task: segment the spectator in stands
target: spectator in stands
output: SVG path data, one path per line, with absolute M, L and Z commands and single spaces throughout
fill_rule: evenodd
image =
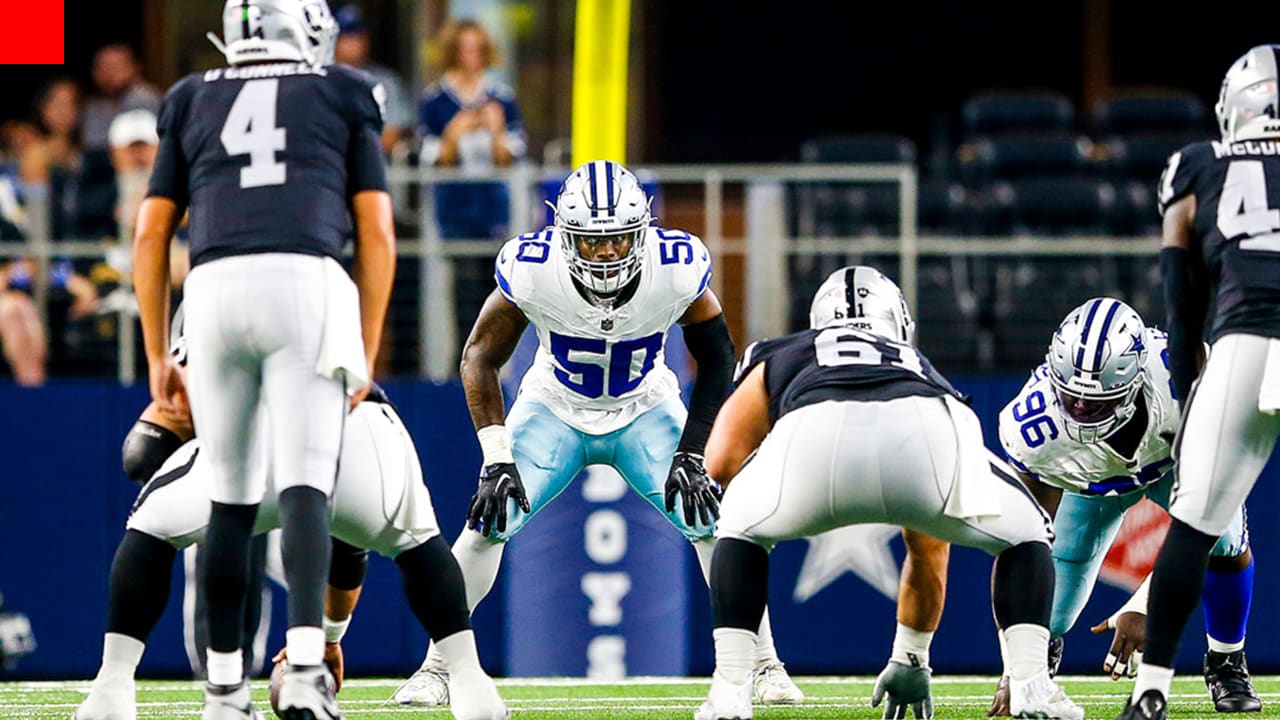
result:
M 34 138 L 27 138 L 18 149 L 19 176 L 24 184 L 46 184 L 55 171 L 73 172 L 79 168 L 81 147 L 80 136 L 80 91 L 75 82 L 67 78 L 58 78 L 46 85 L 36 101 L 36 120 L 39 134 Z
M 161 97 L 159 91 L 143 80 L 138 62 L 131 47 L 123 44 L 110 44 L 99 49 L 94 57 L 92 75 L 96 93 L 86 104 L 84 112 L 84 147 L 89 150 L 106 150 L 109 145 L 108 133 L 111 122 L 118 113 L 135 109 L 144 109 L 158 113 Z
M 405 84 L 395 71 L 372 60 L 370 39 L 359 6 L 348 4 L 337 9 L 335 16 L 339 26 L 339 34 L 335 48 L 335 62 L 363 70 L 381 83 L 386 93 L 385 111 L 386 115 L 382 138 L 384 151 L 390 153 L 395 144 L 408 136 L 414 125 L 413 110 L 405 90 Z
M 420 131 L 423 137 L 420 159 L 422 164 L 473 170 L 508 166 L 525 158 L 527 150 L 525 131 L 513 90 L 490 76 L 487 71 L 496 64 L 497 51 L 489 34 L 478 22 L 466 20 L 448 23 L 441 33 L 440 40 L 445 70 L 440 80 L 426 89 L 420 108 Z M 438 185 L 435 192 L 437 218 L 444 240 L 502 239 L 507 235 L 509 223 L 509 196 L 505 183 L 459 183 Z M 466 258 L 454 262 L 459 338 L 465 337 L 492 285 L 492 258 Z

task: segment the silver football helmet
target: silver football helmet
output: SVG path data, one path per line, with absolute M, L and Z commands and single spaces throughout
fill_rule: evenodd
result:
M 1110 436 L 1132 417 L 1136 408 L 1136 401 L 1146 382 L 1145 324 L 1138 313 L 1124 302 L 1110 298 L 1095 298 L 1087 301 L 1067 315 L 1053 336 L 1046 360 L 1057 407 L 1068 436 L 1080 442 L 1097 443 Z
M 896 284 L 873 267 L 857 265 L 842 268 L 832 273 L 819 288 L 812 301 L 810 312 L 810 329 L 818 329 L 836 325 L 845 325 L 864 330 L 897 342 L 913 344 L 915 337 L 915 325 L 904 297 Z
M 1280 45 L 1260 45 L 1249 50 L 1232 65 L 1224 77 L 1215 111 L 1224 142 L 1232 142 L 1280 136 L 1280 94 L 1277 87 L 1280 71 L 1277 55 L 1280 51 Z
M 334 51 L 339 28 L 325 0 L 227 0 L 223 14 L 224 35 L 220 43 L 213 34 L 208 35 L 232 66 L 263 61 L 298 62 L 324 66 L 334 63 Z
M 610 299 L 639 273 L 644 255 L 646 231 L 651 222 L 650 201 L 636 176 L 620 164 L 605 159 L 585 163 L 566 178 L 554 206 L 555 226 L 561 239 L 571 275 L 588 290 L 602 300 Z

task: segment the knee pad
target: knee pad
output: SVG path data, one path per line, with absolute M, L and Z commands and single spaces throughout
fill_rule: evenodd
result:
M 132 481 L 140 485 L 148 481 L 170 456 L 184 444 L 178 435 L 165 427 L 143 420 L 138 420 L 126 437 L 122 449 L 122 465 L 125 475 Z

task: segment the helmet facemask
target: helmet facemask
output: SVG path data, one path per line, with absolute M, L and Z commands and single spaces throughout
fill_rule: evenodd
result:
M 1110 298 L 1094 298 L 1073 310 L 1054 333 L 1046 359 L 1048 374 L 1053 390 L 1053 401 L 1068 437 L 1082 443 L 1098 443 L 1111 436 L 1135 415 L 1138 397 L 1147 382 L 1145 337 L 1146 328 L 1137 312 L 1123 302 Z
M 598 235 L 561 230 L 561 236 L 571 275 L 588 290 L 601 299 L 611 299 L 638 274 L 643 253 L 645 229 L 640 228 L 624 232 Z M 610 258 L 612 254 L 612 259 L 595 259 L 601 257 Z
M 1126 387 L 1107 392 L 1079 386 L 1072 382 L 1063 382 L 1054 373 L 1049 374 L 1054 391 L 1055 402 L 1068 437 L 1079 442 L 1091 444 L 1103 441 L 1120 429 L 1136 413 L 1136 401 L 1146 379 L 1143 371 Z
M 589 162 L 571 173 L 562 186 L 554 207 L 556 226 L 570 275 L 589 293 L 591 300 L 601 305 L 612 305 L 619 293 L 640 274 L 644 257 L 646 232 L 651 222 L 650 200 L 635 175 L 618 163 L 603 160 Z

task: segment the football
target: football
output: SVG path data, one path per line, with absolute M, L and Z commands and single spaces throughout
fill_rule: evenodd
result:
M 288 669 L 288 664 L 287 660 L 283 660 L 275 664 L 269 677 L 269 698 L 271 707 L 276 716 L 280 718 L 280 713 L 278 705 L 280 688 L 283 678 Z

